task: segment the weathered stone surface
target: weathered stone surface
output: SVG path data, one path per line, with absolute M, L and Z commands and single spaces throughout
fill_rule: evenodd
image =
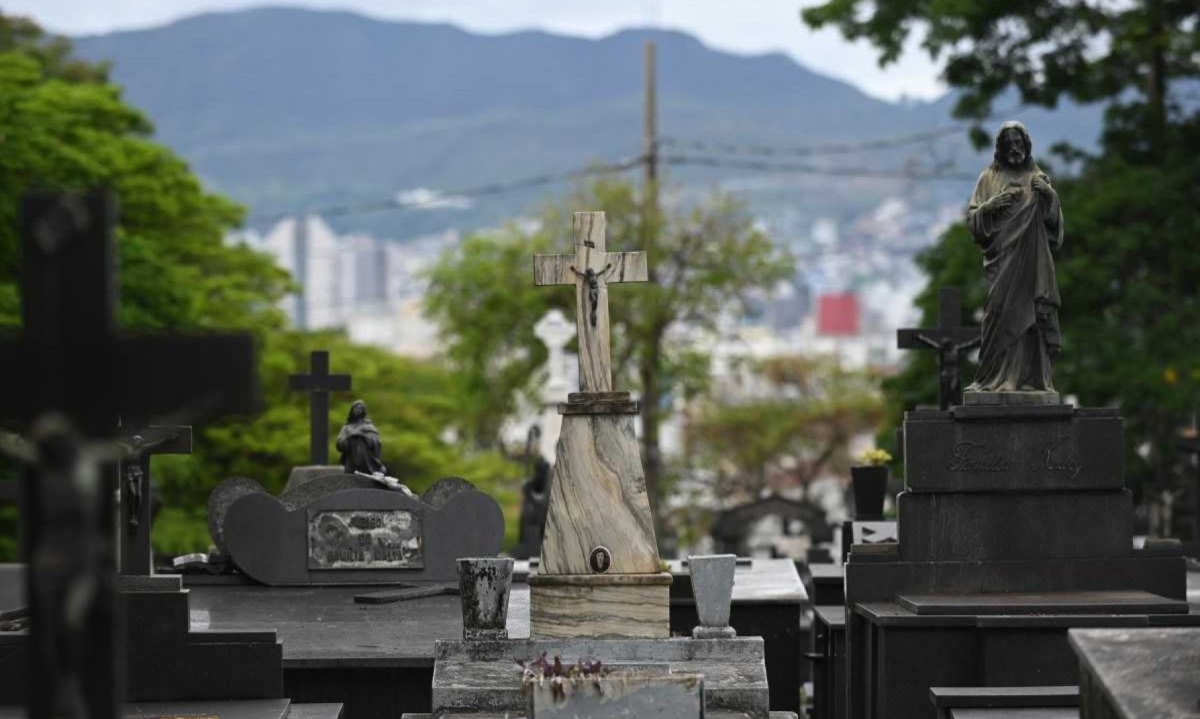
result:
M 532 719 L 575 719 L 586 716 L 590 719 L 627 719 L 631 717 L 665 719 L 703 719 L 703 676 L 696 674 L 670 674 L 664 671 L 652 672 L 637 670 L 617 671 L 605 676 L 583 678 L 562 688 L 553 687 L 547 682 L 528 686 L 528 716 Z
M 691 581 L 697 612 L 701 625 L 693 629 L 693 637 L 707 639 L 736 636 L 736 632 L 729 626 L 729 620 L 736 561 L 736 556 L 731 554 L 724 555 L 688 556 L 688 563 Z
M 1061 400 L 1060 393 L 1053 391 L 963 391 L 963 405 L 1046 405 L 1059 404 Z
M 224 480 L 214 488 L 209 497 L 207 504 L 207 518 L 211 538 L 218 551 L 223 554 L 229 554 L 224 538 L 224 525 L 226 516 L 230 507 L 244 496 L 251 494 L 268 494 L 258 481 L 248 478 L 235 477 Z
M 1200 711 L 1200 628 L 1144 628 L 1140 629 L 1072 629 L 1069 633 L 1070 644 L 1080 660 L 1081 716 L 1099 719 L 1116 719 L 1130 717 L 1175 717 L 1196 716 Z
M 1117 416 L 1102 417 L 1073 415 L 1029 421 L 1016 421 L 1002 417 L 964 421 L 945 412 L 917 412 L 907 413 L 905 425 L 905 487 L 911 492 L 974 492 L 1123 489 L 1122 422 Z
M 696 673 L 704 676 L 706 712 L 742 712 L 755 719 L 767 719 L 769 701 L 762 640 L 756 636 L 726 640 L 699 641 L 680 638 L 656 640 L 608 639 L 515 640 L 490 642 L 437 642 L 434 671 L 432 709 L 434 715 L 458 712 L 512 712 L 515 716 L 523 713 L 526 705 L 516 661 L 529 662 L 544 654 L 550 657 L 558 656 L 567 664 L 583 659 L 597 659 L 615 668 L 627 663 L 666 662 L 672 673 Z
M 344 474 L 344 469 L 339 465 L 308 465 L 293 467 L 285 486 L 283 492 L 287 493 L 319 477 Z
M 897 597 L 897 604 L 918 615 L 1006 615 L 1029 614 L 1186 614 L 1188 610 L 1187 602 L 1165 598 L 1147 592 L 1127 591 L 1090 591 L 1033 593 L 945 594 L 932 595 L 902 594 Z
M 368 584 L 422 581 L 453 582 L 457 580 L 456 558 L 472 556 L 495 556 L 499 551 L 503 536 L 503 516 L 494 498 L 464 486 L 462 480 L 452 479 L 454 492 L 443 491 L 436 486 L 430 490 L 441 505 L 436 507 L 401 492 L 372 488 L 341 488 L 324 494 L 319 490 L 324 486 L 341 487 L 368 479 L 344 475 L 316 479 L 287 494 L 287 503 L 264 492 L 248 492 L 229 505 L 222 524 L 221 535 L 233 561 L 246 574 L 263 583 L 275 585 L 319 584 Z M 345 518 L 344 524 L 354 525 L 354 517 L 365 517 L 356 533 L 363 535 L 377 533 L 369 517 L 407 512 L 420 529 L 419 539 L 409 538 L 420 551 L 420 566 L 414 561 L 352 561 L 339 565 L 320 561 L 309 533 L 314 524 L 330 518 Z M 385 544 L 392 541 L 382 536 L 379 540 Z
M 1125 557 L 1131 556 L 1133 551 L 1132 505 L 1129 490 L 1104 492 L 1010 493 L 976 493 L 942 494 L 902 492 L 897 499 L 900 542 L 899 553 L 902 561 L 942 561 Z
M 651 574 L 581 575 L 535 575 L 530 578 L 530 632 L 534 638 L 579 637 L 607 638 L 620 637 L 665 638 L 670 635 L 670 609 L 669 590 L 672 576 L 668 573 Z
M 504 639 L 508 637 L 506 626 L 514 560 L 510 558 L 461 558 L 457 560 L 463 619 L 463 636 L 464 640 Z
M 651 574 L 659 572 L 657 546 L 632 415 L 564 415 L 555 466 L 539 573 L 581 575 L 594 573 L 589 558 L 596 547 L 606 547 L 611 553 L 611 561 L 605 571 L 616 574 L 627 573 Z

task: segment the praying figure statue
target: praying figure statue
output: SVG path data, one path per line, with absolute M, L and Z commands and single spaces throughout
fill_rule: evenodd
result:
M 381 460 L 382 443 L 377 429 L 367 415 L 366 403 L 359 399 L 352 404 L 345 424 L 341 429 L 336 441 L 336 448 L 341 454 L 341 462 L 346 474 L 362 473 L 367 475 L 386 474 L 386 468 Z
M 982 340 L 976 377 L 968 392 L 1053 391 L 1052 362 L 1059 354 L 1061 345 L 1058 316 L 1060 300 L 1052 251 L 1060 249 L 1063 241 L 1063 218 L 1059 200 L 1046 174 L 1034 163 L 1030 135 L 1020 122 L 1006 122 L 997 135 L 993 162 L 980 175 L 968 207 L 967 222 L 969 231 L 983 252 L 985 273 L 989 284 L 982 327 Z

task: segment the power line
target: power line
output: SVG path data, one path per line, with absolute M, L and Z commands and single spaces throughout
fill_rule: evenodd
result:
M 899 147 L 925 142 L 964 132 L 965 126 L 957 125 L 929 131 L 887 138 L 883 138 L 852 143 L 835 143 L 819 145 L 784 147 L 717 142 L 701 140 L 693 140 L 665 137 L 658 140 L 661 145 L 704 152 L 766 156 L 806 156 L 848 154 Z
M 641 166 L 645 159 L 639 156 L 621 162 L 590 165 L 586 167 L 558 173 L 545 173 L 507 181 L 500 181 L 454 190 L 432 191 L 429 196 L 411 199 L 398 198 L 348 205 L 338 205 L 312 209 L 270 213 L 251 213 L 251 220 L 273 222 L 299 214 L 315 214 L 324 217 L 335 217 L 424 207 L 450 203 L 456 200 L 500 194 L 569 181 L 599 175 L 620 173 Z
M 974 181 L 976 176 L 960 172 L 924 172 L 902 169 L 847 167 L 826 167 L 797 163 L 774 163 L 761 161 L 697 156 L 676 155 L 662 158 L 661 162 L 672 165 L 688 165 L 715 168 L 721 168 L 831 176 L 930 181 Z

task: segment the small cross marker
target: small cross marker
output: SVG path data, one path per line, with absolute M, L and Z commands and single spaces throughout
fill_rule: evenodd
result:
M 952 403 L 961 403 L 961 380 L 959 376 L 959 360 L 962 353 L 978 345 L 981 340 L 980 327 L 966 327 L 961 324 L 961 290 L 956 287 L 944 287 L 939 289 L 938 327 L 929 329 L 908 328 L 897 330 L 898 348 L 903 349 L 935 349 L 938 354 L 939 388 L 939 408 L 946 411 Z
M 576 212 L 573 217 L 575 252 L 571 254 L 537 255 L 534 259 L 535 285 L 572 285 L 576 287 L 577 305 L 576 310 L 579 344 L 580 392 L 608 392 L 612 390 L 610 337 L 607 286 L 613 283 L 648 281 L 647 257 L 644 252 L 606 252 L 605 217 L 604 212 Z
M 310 358 L 310 374 L 296 374 L 290 376 L 290 389 L 310 392 L 310 464 L 316 466 L 329 465 L 329 393 L 336 391 L 346 392 L 351 390 L 351 376 L 346 374 L 333 375 L 329 373 L 329 353 L 325 351 L 312 351 Z

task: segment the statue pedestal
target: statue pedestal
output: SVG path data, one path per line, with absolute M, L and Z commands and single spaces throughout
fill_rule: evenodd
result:
M 669 586 L 672 578 L 660 565 L 651 511 L 633 425 L 639 407 L 626 392 L 573 393 L 558 409 L 563 418 L 552 482 L 539 573 L 530 578 L 531 606 L 531 634 L 535 637 L 669 637 Z
M 1055 391 L 963 391 L 963 405 L 970 406 L 984 405 L 993 406 L 1056 405 L 1061 403 L 1061 395 Z

